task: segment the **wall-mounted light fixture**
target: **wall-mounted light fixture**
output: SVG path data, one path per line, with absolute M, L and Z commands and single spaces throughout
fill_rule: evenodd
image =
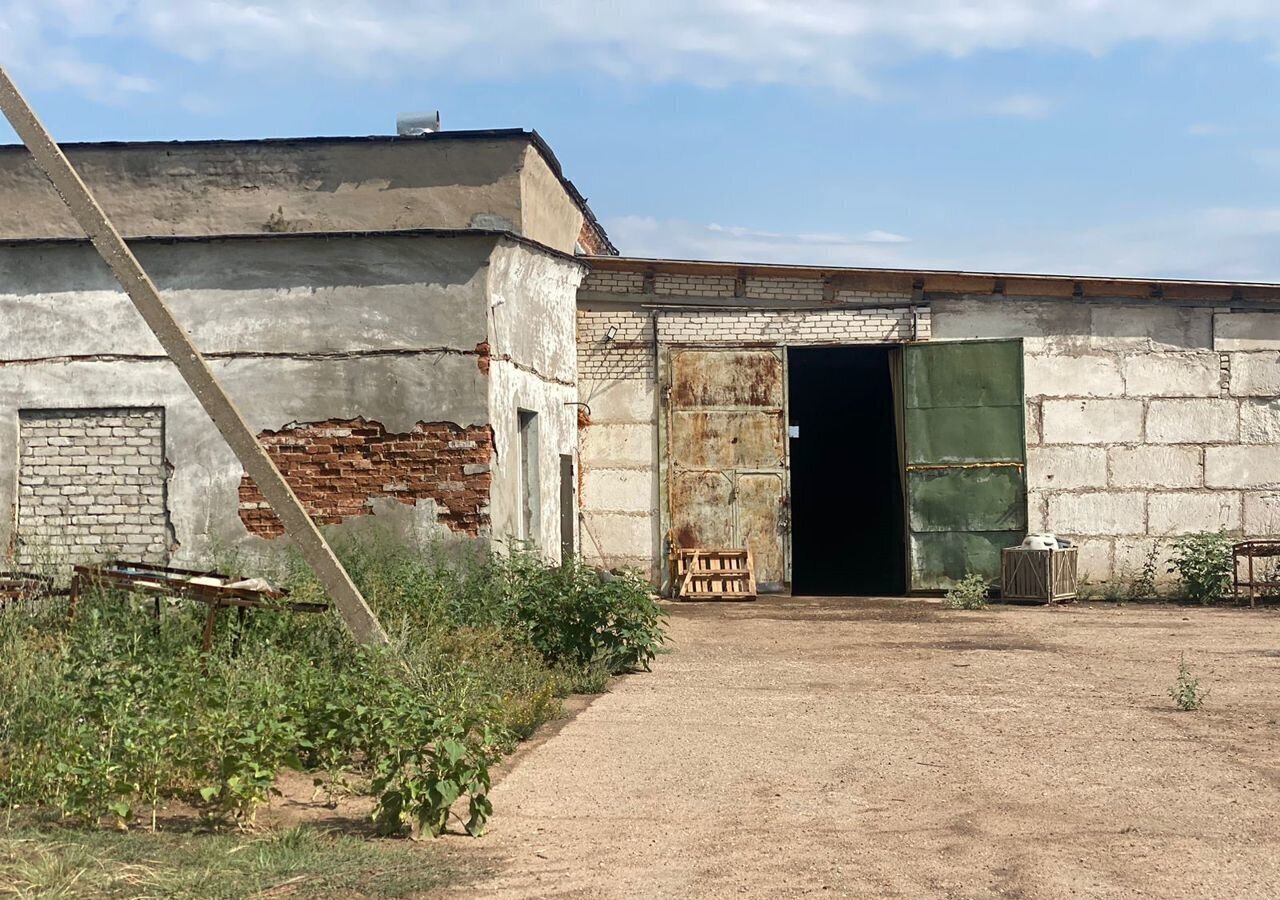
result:
M 604 336 L 604 342 L 607 343 L 613 341 L 617 335 L 618 327 L 614 324 L 610 324 Z

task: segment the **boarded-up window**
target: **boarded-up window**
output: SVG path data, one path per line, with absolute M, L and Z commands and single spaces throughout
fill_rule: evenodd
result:
M 148 561 L 164 561 L 169 551 L 162 409 L 33 410 L 20 412 L 19 492 L 17 518 L 18 558 L 23 564 L 58 563 L 108 557 Z

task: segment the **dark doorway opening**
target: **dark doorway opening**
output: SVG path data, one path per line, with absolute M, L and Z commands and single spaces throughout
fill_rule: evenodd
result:
M 889 346 L 828 348 L 793 348 L 788 351 L 789 391 L 793 593 L 808 595 L 902 595 L 906 588 L 906 544 L 891 359 L 898 362 Z

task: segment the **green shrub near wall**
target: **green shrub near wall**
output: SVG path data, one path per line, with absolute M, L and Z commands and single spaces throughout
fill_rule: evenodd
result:
M 1183 591 L 1188 598 L 1206 605 L 1219 601 L 1231 587 L 1232 563 L 1232 538 L 1224 531 L 1187 534 L 1174 541 L 1169 572 L 1178 574 Z

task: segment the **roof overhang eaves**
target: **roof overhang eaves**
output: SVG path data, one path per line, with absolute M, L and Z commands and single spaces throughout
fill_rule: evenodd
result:
M 381 238 L 401 239 L 406 238 L 462 239 L 471 238 L 488 238 L 496 241 L 507 241 L 585 269 L 589 268 L 585 258 L 561 251 L 508 230 L 466 228 L 462 229 L 426 228 L 411 228 L 367 231 L 340 231 L 257 232 L 208 235 L 153 235 L 126 238 L 128 245 L 153 245 L 206 244 L 229 242 L 312 240 L 316 241 Z M 90 245 L 87 237 L 0 238 L 0 247 L 37 247 L 43 245 Z
M 704 275 L 741 278 L 769 278 L 831 282 L 837 289 L 842 287 L 892 291 L 923 291 L 933 294 L 948 294 L 1056 297 L 1104 297 L 1161 300 L 1280 300 L 1280 283 L 1148 278 L 1125 278 L 952 270 L 851 267 L 825 267 L 778 264 L 599 256 L 587 258 L 592 270 L 649 274 Z

